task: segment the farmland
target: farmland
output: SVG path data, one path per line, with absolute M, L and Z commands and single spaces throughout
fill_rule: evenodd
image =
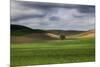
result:
M 94 39 L 96 38 L 82 38 L 78 39 L 74 39 L 60 40 L 46 40 L 38 42 L 37 41 L 33 41 L 33 43 L 11 43 L 11 65 L 12 67 L 19 66 L 35 65 L 48 64 L 53 64 L 70 63 L 85 62 L 91 62 L 95 61 L 95 41 Z

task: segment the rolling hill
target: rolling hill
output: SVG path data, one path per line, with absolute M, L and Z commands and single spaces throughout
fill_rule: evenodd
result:
M 51 37 L 47 35 L 46 36 L 46 31 L 37 29 L 32 29 L 24 26 L 18 25 L 11 25 L 10 29 L 11 27 L 11 43 L 29 43 L 35 41 L 39 40 L 37 41 L 49 40 L 54 40 L 58 38 Z
M 88 31 L 83 33 L 79 35 L 81 38 L 94 38 L 95 36 L 95 30 L 90 30 Z
M 10 27 L 11 31 L 11 35 L 14 36 L 21 36 L 33 33 L 44 33 L 45 31 L 37 29 L 32 29 L 24 26 L 18 25 L 11 25 Z
M 33 29 L 23 26 L 19 25 L 14 25 L 12 23 L 10 29 L 11 27 L 11 43 L 28 43 L 36 41 L 52 40 L 59 40 L 60 39 L 60 35 L 64 34 L 66 38 L 66 39 L 71 38 L 87 38 L 94 37 L 94 32 L 95 34 L 94 30 L 84 31 L 69 30 L 47 30 Z

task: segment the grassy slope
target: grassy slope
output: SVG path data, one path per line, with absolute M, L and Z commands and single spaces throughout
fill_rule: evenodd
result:
M 17 66 L 30 65 L 45 64 L 49 64 L 68 63 L 79 62 L 83 62 L 94 61 L 95 59 L 95 47 L 94 38 L 92 39 L 88 39 L 72 40 L 62 40 L 48 41 L 40 42 L 39 44 L 39 42 L 23 44 L 15 44 L 11 45 L 11 65 L 13 66 Z
M 33 33 L 44 33 L 45 31 L 37 29 L 32 29 L 24 26 L 18 25 L 13 25 L 12 23 L 11 28 L 11 35 L 14 36 L 21 36 Z

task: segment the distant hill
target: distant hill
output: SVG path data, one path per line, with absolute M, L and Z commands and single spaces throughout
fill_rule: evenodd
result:
M 60 39 L 60 35 L 64 34 L 66 38 L 66 39 L 71 38 L 85 38 L 94 37 L 94 32 L 95 34 L 94 30 L 85 31 L 71 30 L 47 30 L 33 29 L 23 26 L 19 25 L 12 25 L 12 23 L 10 29 L 11 27 L 11 43 L 25 43 L 37 41 L 50 40 L 59 40 Z
M 81 38 L 94 38 L 95 36 L 95 30 L 90 30 L 88 31 L 83 33 L 79 35 Z
M 10 27 L 11 31 L 11 35 L 16 36 L 20 36 L 33 33 L 44 33 L 45 31 L 37 29 L 32 29 L 24 26 L 18 25 L 11 25 Z
M 87 32 L 85 31 L 72 30 L 47 30 L 46 32 L 55 34 L 60 35 L 58 34 L 63 34 L 69 36 L 73 35 L 80 34 L 84 32 Z
M 10 29 L 11 27 L 11 43 L 27 43 L 35 41 L 39 41 L 48 40 L 54 40 L 58 38 L 51 37 L 46 34 L 46 31 L 37 29 L 32 29 L 24 26 L 18 25 L 11 25 Z

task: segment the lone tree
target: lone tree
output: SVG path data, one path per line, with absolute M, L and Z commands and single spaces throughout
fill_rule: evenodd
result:
M 60 39 L 63 40 L 65 39 L 65 35 L 64 34 L 60 34 Z

